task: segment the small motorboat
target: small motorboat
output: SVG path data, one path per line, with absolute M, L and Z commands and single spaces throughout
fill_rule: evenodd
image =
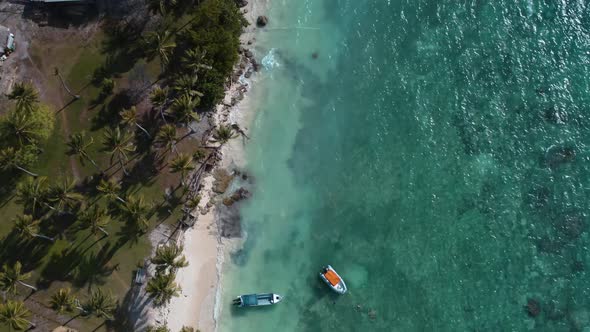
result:
M 331 289 L 340 294 L 346 293 L 347 289 L 346 285 L 344 281 L 330 265 L 326 265 L 328 266 L 323 267 L 321 273 L 320 271 L 320 276 L 323 281 L 330 286 Z
M 233 304 L 240 307 L 261 306 L 273 305 L 278 303 L 282 300 L 282 296 L 277 294 L 271 293 L 264 293 L 262 294 L 255 294 L 241 295 L 233 300 Z

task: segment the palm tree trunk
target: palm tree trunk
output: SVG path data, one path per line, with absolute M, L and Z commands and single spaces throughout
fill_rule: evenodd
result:
M 30 325 L 29 329 L 34 328 L 32 329 L 36 328 L 36 324 L 28 320 L 23 318 L 23 320 L 24 320 Z
M 122 203 L 126 204 L 126 201 L 118 195 L 116 195 L 116 199 Z
M 54 238 L 49 237 L 41 234 L 33 234 L 34 237 L 42 238 L 48 240 L 52 242 L 54 242 Z
M 106 236 L 109 236 L 109 234 L 104 228 L 100 227 L 97 228 Z
M 123 172 L 125 175 L 129 175 L 126 169 L 122 159 L 123 158 L 119 157 L 119 162 Z
M 28 284 L 21 281 L 18 281 L 18 283 L 25 287 L 32 289 L 33 291 L 37 291 L 37 288 L 33 286 Z
M 36 177 L 38 177 L 38 174 L 33 173 L 29 171 L 24 168 L 17 165 L 15 165 L 15 169 L 16 168 L 26 173 L 31 176 Z
M 168 124 L 167 120 L 165 118 L 163 110 L 163 106 L 160 106 L 160 113 L 161 117 L 165 124 Z
M 78 99 L 80 98 L 80 96 L 73 93 L 65 83 L 58 69 L 56 67 L 55 69 L 55 73 L 58 77 L 59 78 L 62 85 L 65 89 L 73 98 Z
M 97 170 L 97 172 L 98 170 L 100 174 L 104 173 L 97 164 L 94 160 L 87 155 L 86 154 L 86 159 L 90 161 Z
M 135 123 L 136 126 L 145 133 L 148 137 L 149 138 L 151 138 L 151 136 L 148 132 L 147 130 L 137 123 Z

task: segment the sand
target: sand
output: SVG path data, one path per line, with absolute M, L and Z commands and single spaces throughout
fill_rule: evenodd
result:
M 204 332 L 214 331 L 218 328 L 216 318 L 219 314 L 218 301 L 222 293 L 219 284 L 224 259 L 226 255 L 226 247 L 231 245 L 232 240 L 223 239 L 219 236 L 217 218 L 215 206 L 207 208 L 208 202 L 215 203 L 215 195 L 212 190 L 213 176 L 209 174 L 203 178 L 203 187 L 200 193 L 202 199 L 197 210 L 198 218 L 194 227 L 186 231 L 179 241 L 184 247 L 184 254 L 189 263 L 188 267 L 178 270 L 176 281 L 183 287 L 181 295 L 172 299 L 170 303 L 165 309 L 160 311 L 160 316 L 155 319 L 166 324 L 173 331 L 179 331 L 184 325 L 197 328 Z M 255 74 L 248 79 L 243 76 L 228 89 L 224 102 L 219 105 L 213 119 L 216 124 L 237 124 L 247 133 L 255 113 L 248 95 L 244 93 L 242 101 L 231 107 L 231 98 L 239 94 L 241 90 L 248 90 L 257 75 Z M 251 24 L 240 38 L 246 48 L 253 48 L 255 41 L 255 36 L 257 29 L 255 25 L 256 18 L 265 12 L 268 4 L 268 0 L 251 0 L 247 6 L 241 9 L 247 11 L 245 17 Z M 247 140 L 241 137 L 231 141 L 222 148 L 222 159 L 218 166 L 224 168 L 243 167 L 246 161 L 244 149 Z M 207 211 L 203 215 L 200 211 Z

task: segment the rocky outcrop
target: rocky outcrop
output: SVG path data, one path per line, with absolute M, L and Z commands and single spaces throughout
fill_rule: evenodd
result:
M 257 19 L 256 23 L 258 27 L 264 27 L 268 24 L 268 20 L 267 16 L 259 16 Z

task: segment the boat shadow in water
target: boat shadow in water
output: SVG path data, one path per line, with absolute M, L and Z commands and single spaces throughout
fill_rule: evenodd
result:
M 230 312 L 232 317 L 241 317 L 247 315 L 252 311 L 257 312 L 268 312 L 276 310 L 276 305 L 259 306 L 253 307 L 241 307 L 234 305 L 230 303 Z

